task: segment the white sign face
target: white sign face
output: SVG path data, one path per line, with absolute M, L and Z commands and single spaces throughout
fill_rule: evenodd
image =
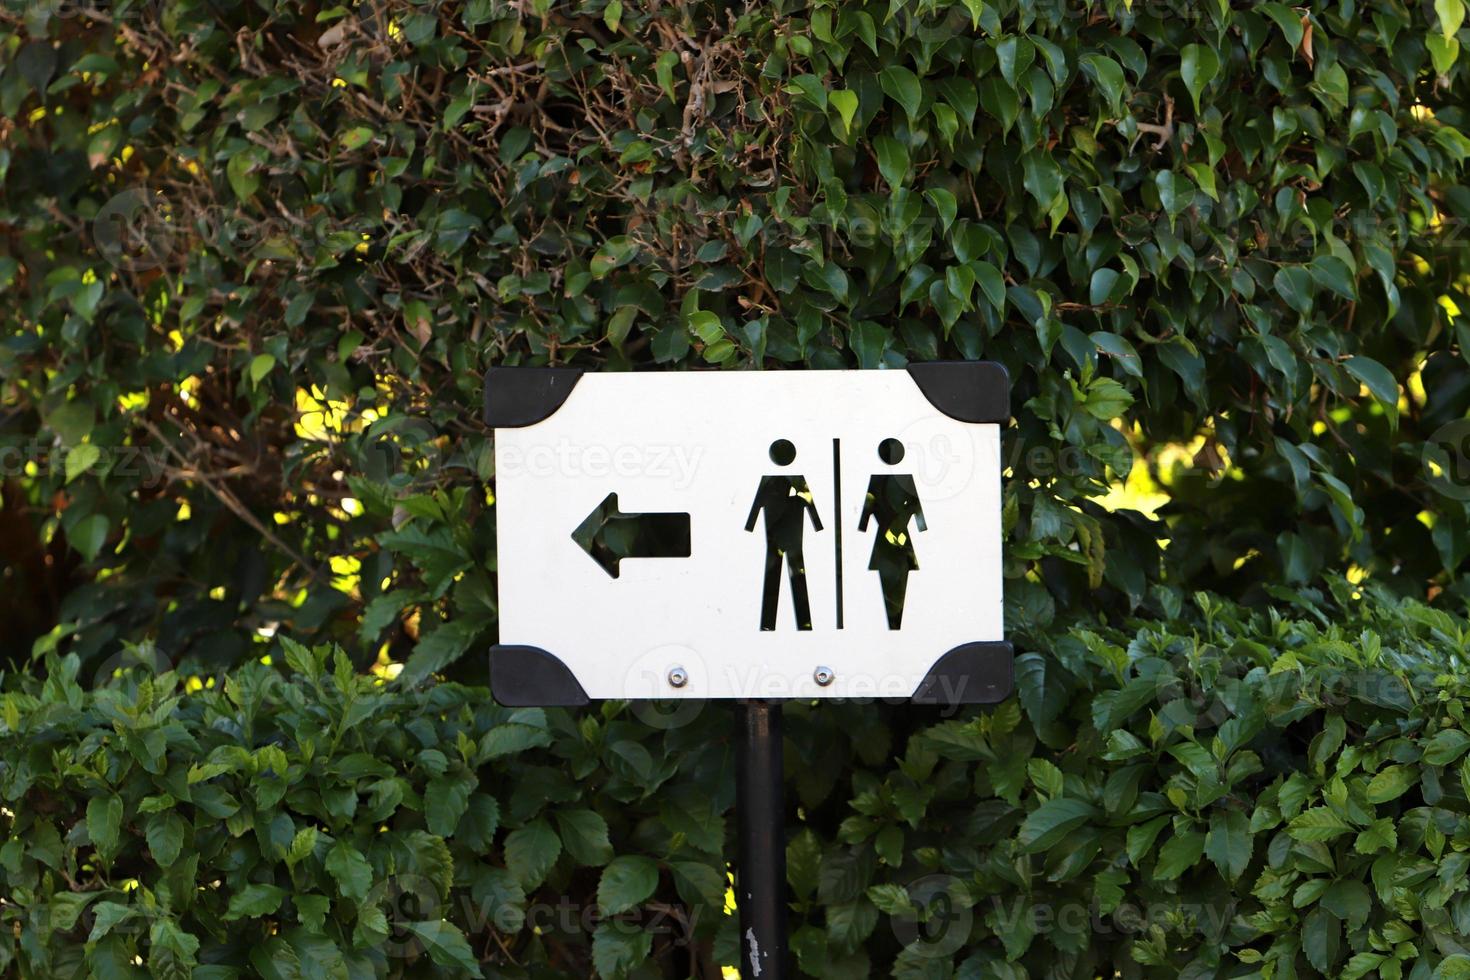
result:
M 947 652 L 970 643 L 1002 640 L 1002 591 L 1000 425 L 958 421 L 934 406 L 908 371 L 848 371 L 585 374 L 570 380 L 570 394 L 540 422 L 496 430 L 496 498 L 501 646 L 542 650 L 562 663 L 590 699 L 707 698 L 907 698 Z

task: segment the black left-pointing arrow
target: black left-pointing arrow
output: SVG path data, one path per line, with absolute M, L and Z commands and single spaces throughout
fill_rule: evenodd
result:
M 615 492 L 609 494 L 572 533 L 572 538 L 584 550 L 613 578 L 619 578 L 621 560 L 631 558 L 688 558 L 691 553 L 690 514 L 686 513 L 623 513 L 618 510 L 618 498 Z

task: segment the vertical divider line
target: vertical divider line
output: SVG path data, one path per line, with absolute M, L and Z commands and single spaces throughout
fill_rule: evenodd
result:
M 844 629 L 842 517 L 843 498 L 841 489 L 840 460 L 840 438 L 833 438 L 834 497 L 833 511 L 834 515 L 835 564 L 836 578 L 836 629 Z

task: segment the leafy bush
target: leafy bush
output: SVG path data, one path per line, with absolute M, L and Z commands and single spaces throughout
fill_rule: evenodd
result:
M 280 0 L 0 0 L 0 655 L 13 666 L 2 719 L 4 953 L 21 976 L 241 970 L 270 976 L 456 972 L 467 955 L 504 975 L 611 974 L 652 954 L 665 973 L 706 975 L 734 955 L 723 903 L 729 795 L 724 711 L 712 705 L 686 726 L 611 704 L 580 715 L 503 711 L 486 702 L 483 649 L 495 636 L 493 453 L 478 417 L 480 373 L 491 364 L 577 363 L 593 369 L 875 367 L 943 357 L 1000 359 L 1016 383 L 1005 492 L 1007 624 L 1024 649 L 1019 704 L 953 720 L 885 706 L 792 706 L 788 758 L 800 811 L 790 859 L 800 961 L 810 973 L 986 976 L 1464 974 L 1464 788 L 1460 777 L 1463 566 L 1470 549 L 1465 151 L 1470 89 L 1463 0 L 1318 0 L 1304 5 L 1146 0 L 765 4 L 372 0 L 336 5 Z M 907 907 L 918 897 L 972 912 L 925 945 Z M 345 650 L 345 667 L 289 647 L 290 672 L 257 663 L 284 636 Z M 580 917 L 525 929 L 517 918 L 563 897 Z M 161 675 L 149 685 L 117 666 L 136 656 Z M 1060 928 L 1094 906 L 1113 927 Z M 1116 926 L 1122 908 L 1144 909 L 1142 933 Z M 1221 596 L 1185 614 L 1179 595 Z
M 1071 632 L 1049 654 L 1022 655 L 1019 697 L 991 713 L 941 717 L 868 705 L 789 706 L 787 756 L 799 805 L 788 849 L 795 950 L 804 974 L 829 977 L 1098 977 L 1461 976 L 1470 965 L 1470 737 L 1466 723 L 1470 624 L 1415 602 L 1359 593 L 1343 582 L 1337 602 L 1305 596 L 1297 618 L 1246 610 L 1202 593 L 1172 621 Z M 710 703 L 691 719 L 610 702 L 589 713 L 497 708 L 482 690 L 441 683 L 410 694 L 355 672 L 345 657 L 285 643 L 286 669 L 256 664 L 232 673 L 222 686 L 180 693 L 177 676 L 130 670 L 94 692 L 77 685 L 77 657 L 53 659 L 47 676 L 0 696 L 0 892 L 0 960 L 27 977 L 142 976 L 136 956 L 154 977 L 709 976 L 734 958 L 734 924 L 725 907 L 731 757 L 727 708 Z
M 303 4 L 295 0 L 126 0 L 84 17 L 89 0 L 32 0 L 0 26 L 4 256 L 0 258 L 0 450 L 4 450 L 8 649 L 22 659 L 40 633 L 94 663 L 147 636 L 174 662 L 232 663 L 250 654 L 263 624 L 345 644 L 363 665 L 381 648 L 422 676 L 493 637 L 491 453 L 478 417 L 480 372 L 492 363 L 576 362 L 591 367 L 866 367 L 952 356 L 1003 360 L 1015 381 L 1015 423 L 1005 445 L 1013 629 L 1134 611 L 1154 581 L 1259 598 L 1261 582 L 1299 584 L 1349 562 L 1412 593 L 1450 588 L 1470 545 L 1464 487 L 1420 463 L 1435 431 L 1470 410 L 1461 355 L 1470 193 L 1460 181 L 1470 89 L 1458 45 L 1462 0 L 1226 5 L 1181 0 L 729 6 L 530 2 Z M 1168 491 L 1167 527 L 1132 508 L 1112 513 L 1095 499 L 1135 470 Z
M 576 962 L 609 976 L 649 955 L 658 923 L 667 936 L 709 939 L 725 899 L 720 778 L 728 752 L 714 740 L 664 753 L 651 730 L 629 723 L 622 708 L 577 720 L 565 712 L 500 709 L 484 691 L 445 684 L 409 694 L 354 670 L 346 657 L 285 642 L 286 673 L 259 663 L 237 670 L 216 686 L 182 693 L 177 675 L 129 669 L 95 692 L 78 686 L 76 656 L 49 661 L 46 679 L 4 696 L 0 773 L 6 807 L 0 964 L 24 963 L 22 976 L 394 977 L 418 959 L 417 975 L 482 976 L 478 962 Z M 701 909 L 702 919 L 672 917 L 651 902 L 657 889 L 669 903 Z M 557 890 L 569 896 L 534 906 L 530 897 Z M 147 974 L 131 965 L 141 953 Z M 622 847 L 615 857 L 609 827 Z

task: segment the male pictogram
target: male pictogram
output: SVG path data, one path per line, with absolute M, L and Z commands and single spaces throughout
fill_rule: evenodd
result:
M 798 631 L 812 630 L 812 622 L 803 549 L 803 538 L 808 514 L 815 530 L 821 532 L 823 528 L 805 477 L 798 474 L 782 473 L 762 476 L 746 525 L 746 531 L 754 531 L 758 519 L 764 514 L 766 551 L 761 617 L 761 630 L 775 630 L 781 583 L 781 566 L 784 559 Z M 795 461 L 796 451 L 790 440 L 778 439 L 770 445 L 769 456 L 777 466 L 786 467 Z

